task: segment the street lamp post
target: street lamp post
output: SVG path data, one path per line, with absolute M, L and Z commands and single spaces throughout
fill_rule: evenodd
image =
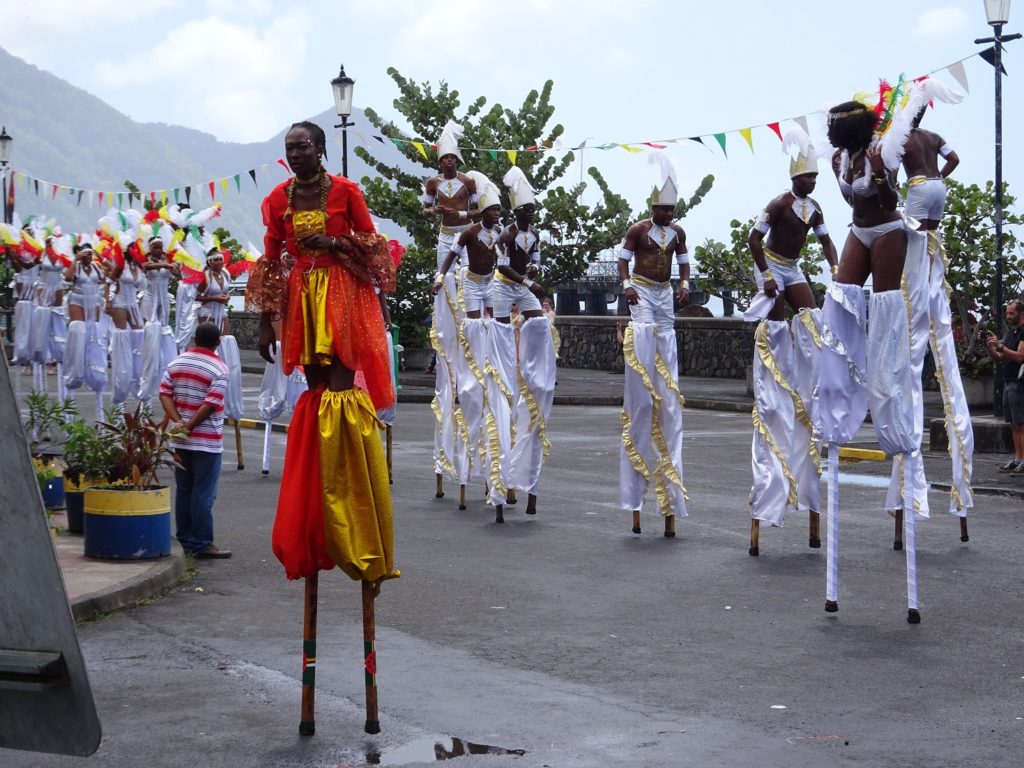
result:
M 10 161 L 13 139 L 6 131 L 5 125 L 0 130 L 0 182 L 3 188 L 2 198 L 3 202 L 2 218 L 4 224 L 11 224 L 13 217 L 13 200 L 8 199 L 8 165 Z M 8 281 L 4 280 L 4 286 L 0 288 L 3 292 L 3 304 L 5 311 L 5 327 L 8 341 L 13 341 L 12 331 L 13 317 L 12 313 L 13 301 L 13 293 L 7 286 Z M 4 262 L 5 266 L 9 265 L 8 249 L 4 248 Z
M 337 113 L 342 122 L 334 126 L 342 128 L 342 175 L 348 178 L 348 166 L 347 127 L 355 124 L 347 121 L 352 111 L 352 103 L 354 80 L 346 75 L 343 64 L 338 75 L 331 82 Z
M 995 73 L 995 203 L 994 222 L 995 226 L 996 270 L 992 312 L 998 336 L 1002 337 L 1003 325 L 1003 274 L 1004 270 L 1002 221 L 1003 217 L 1002 144 L 1002 72 L 1001 55 L 1003 43 L 1021 38 L 1021 34 L 1002 35 L 1002 27 L 1008 22 L 1011 0 L 984 0 L 987 21 L 994 29 L 993 37 L 976 39 L 975 44 L 993 43 L 993 57 L 992 62 Z M 996 417 L 1002 417 L 1002 397 L 1003 383 L 998 376 L 994 376 L 994 397 L 993 412 Z

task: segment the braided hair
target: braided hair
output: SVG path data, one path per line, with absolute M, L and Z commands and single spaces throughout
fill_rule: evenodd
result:
M 325 159 L 327 158 L 326 141 L 326 136 L 324 130 L 317 124 L 311 121 L 301 121 L 291 125 L 289 130 L 297 128 L 307 130 L 311 135 L 313 140 L 314 146 L 322 152 Z
M 833 146 L 853 152 L 866 149 L 871 142 L 878 117 L 874 112 L 861 102 L 855 101 L 848 101 L 831 108 L 828 113 L 828 138 Z

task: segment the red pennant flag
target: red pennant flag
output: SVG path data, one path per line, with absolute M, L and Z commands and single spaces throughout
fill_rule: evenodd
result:
M 664 149 L 668 145 L 651 142 L 642 142 L 643 145 L 649 146 L 656 149 Z
M 215 181 L 210 181 L 208 185 L 209 191 L 210 192 L 211 200 L 215 199 Z
M 98 192 L 98 200 L 101 206 L 103 204 L 104 196 L 104 192 L 100 191 L 102 192 Z
M 155 191 L 151 191 L 150 194 L 150 199 L 151 203 L 155 205 L 156 201 L 156 198 Z
M 58 189 L 58 185 L 54 184 L 52 190 L 52 192 L 51 199 L 55 199 Z
M 778 136 L 780 141 L 782 141 L 782 136 L 779 122 L 773 122 L 766 125 Z
M 291 174 L 291 170 L 290 168 L 284 159 L 277 159 L 277 163 L 281 165 L 289 174 Z

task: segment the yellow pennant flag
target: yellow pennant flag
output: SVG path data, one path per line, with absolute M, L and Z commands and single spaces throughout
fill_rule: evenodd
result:
M 641 148 L 636 147 L 626 144 L 620 144 L 619 146 L 628 151 L 632 153 L 639 153 L 645 150 Z
M 228 190 L 228 178 L 224 178 L 220 180 L 220 184 L 222 188 L 222 190 L 226 193 Z
M 753 144 L 752 139 L 752 127 L 747 127 L 749 128 L 739 129 L 739 132 L 744 139 L 748 145 L 752 153 L 754 152 Z
M 161 200 L 161 209 L 165 209 L 167 204 L 167 191 L 162 189 L 160 194 Z
M 417 149 L 424 159 L 428 159 L 428 156 L 426 152 L 422 143 L 418 142 L 411 142 L 416 149 Z
M 513 150 L 507 150 L 507 154 L 511 163 L 514 165 L 519 151 Z

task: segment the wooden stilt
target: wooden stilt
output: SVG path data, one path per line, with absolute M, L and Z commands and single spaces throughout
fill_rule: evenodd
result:
M 379 585 L 364 580 L 361 582 L 362 588 L 363 635 L 364 647 L 364 658 L 366 697 L 366 712 L 365 733 L 376 734 L 380 732 L 380 726 L 378 712 L 376 677 L 377 671 L 375 645 L 375 624 L 374 603 Z
M 517 503 L 517 497 L 515 489 L 510 488 L 507 490 L 505 503 L 509 505 L 513 505 Z
M 960 538 L 961 542 L 968 542 L 969 540 L 967 521 L 967 517 L 960 517 Z
M 525 512 L 528 515 L 536 515 L 536 510 L 537 496 L 534 494 L 528 494 L 528 503 Z
M 465 484 L 460 485 L 460 489 L 459 510 L 466 510 L 466 497 L 465 499 L 466 492 L 466 488 Z
M 436 485 L 435 498 L 440 498 L 444 497 L 443 482 L 443 476 L 441 473 L 437 473 L 435 477 L 436 481 Z
M 902 509 L 895 511 L 895 532 L 893 545 L 893 549 L 899 551 L 903 550 L 904 546 L 903 538 L 904 516 L 904 511 Z
M 301 700 L 301 713 L 299 729 L 300 735 L 313 735 L 315 731 L 315 718 L 314 714 L 315 692 L 316 642 L 318 583 L 318 572 L 305 578 L 303 633 L 302 689 Z
M 676 536 L 675 527 L 675 515 L 669 515 L 664 517 L 664 537 L 669 538 L 673 538 Z
M 820 513 L 815 510 L 809 510 L 809 547 L 814 548 L 821 548 L 820 531 Z
M 638 509 L 632 511 L 632 532 L 635 534 L 641 534 L 640 519 L 640 510 Z
M 496 511 L 496 515 L 495 522 L 499 524 L 504 524 L 503 509 L 503 505 L 499 504 L 495 506 Z
M 244 470 L 244 458 L 242 444 L 242 439 L 241 426 L 239 420 L 235 420 L 234 424 L 236 441 L 237 461 L 237 470 Z
M 759 525 L 760 521 L 756 518 L 751 518 L 750 537 L 750 545 L 747 553 L 751 556 L 759 556 Z
M 393 485 L 393 467 L 392 463 L 393 451 L 393 429 L 392 425 L 385 425 L 386 459 L 389 481 L 389 485 Z

